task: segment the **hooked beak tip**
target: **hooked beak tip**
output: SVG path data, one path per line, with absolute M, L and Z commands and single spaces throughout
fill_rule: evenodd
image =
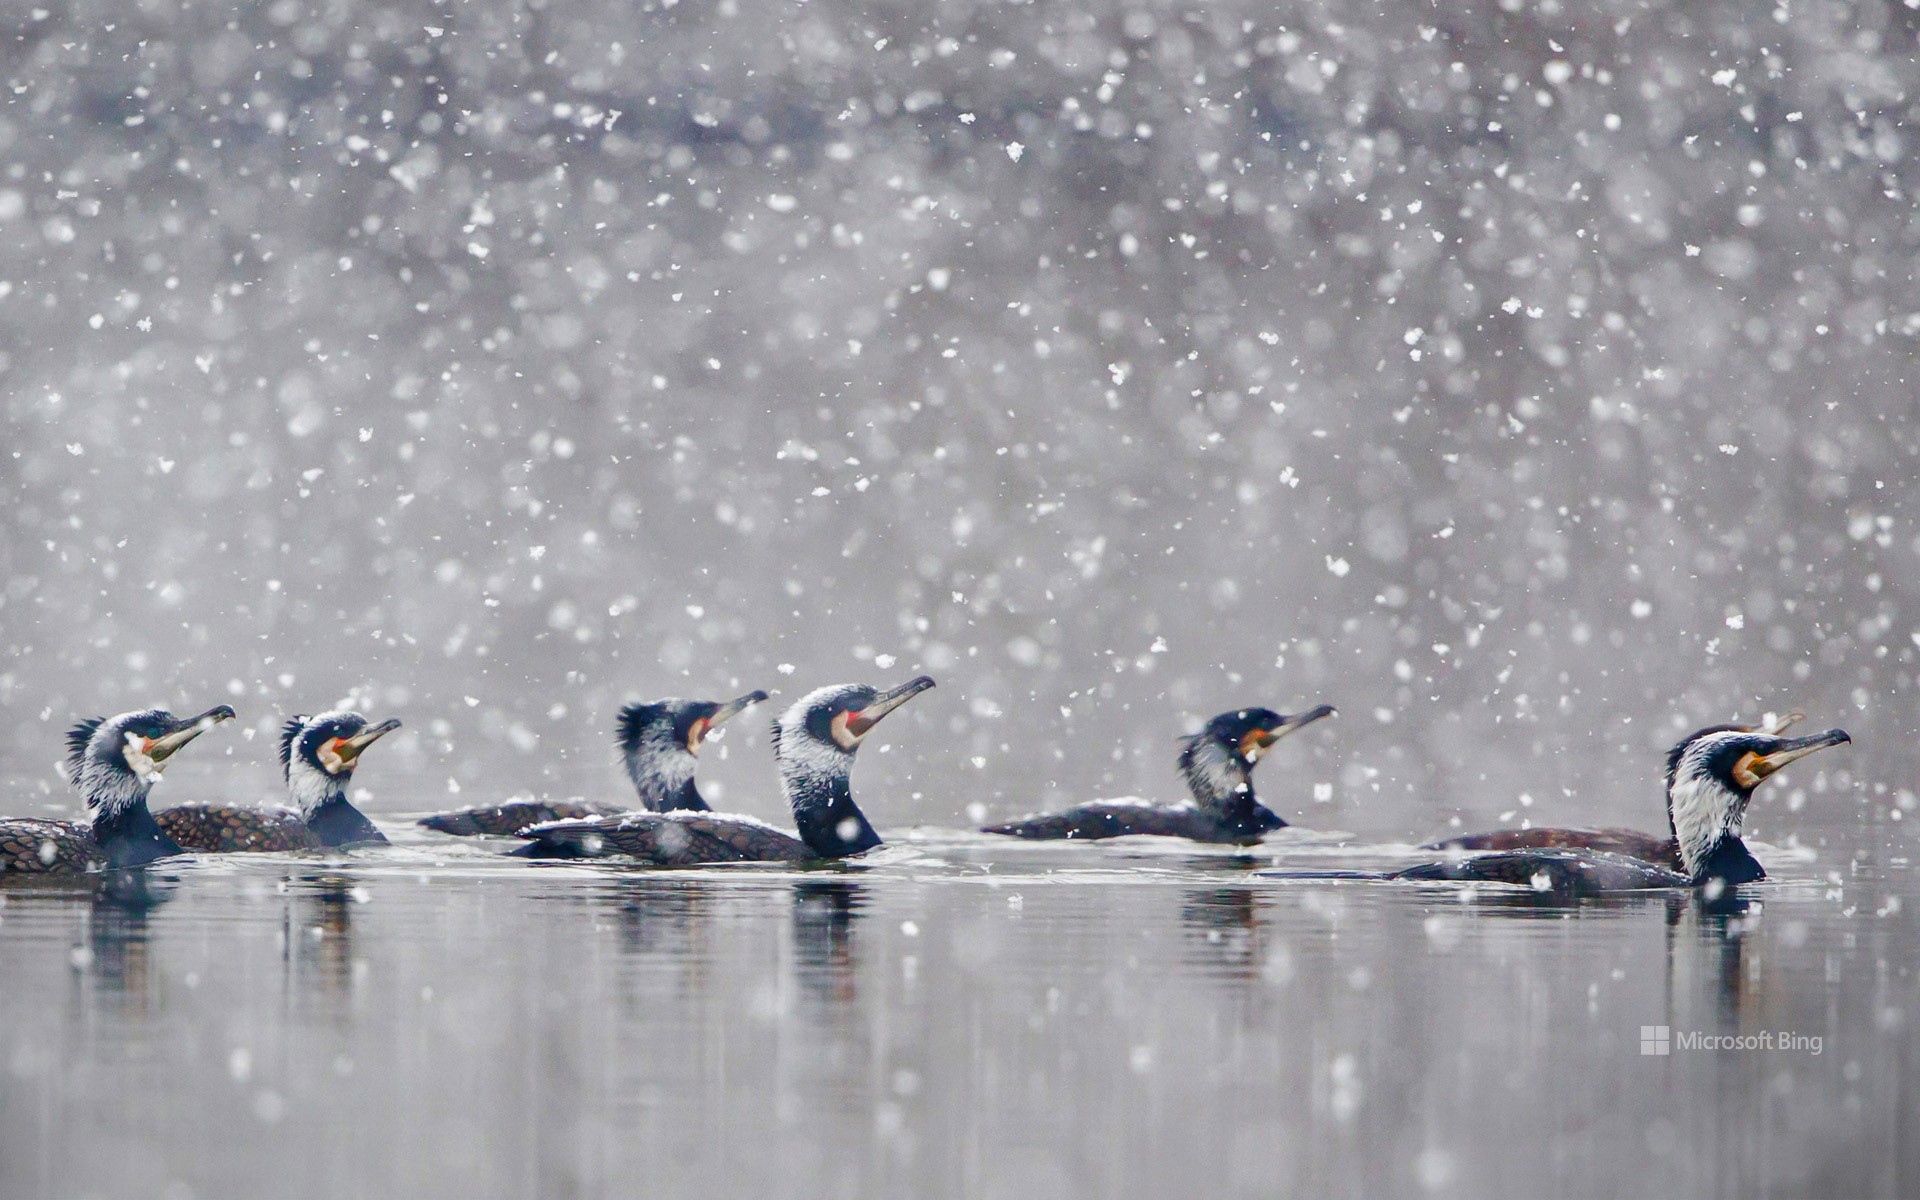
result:
M 386 734 L 403 727 L 401 721 L 396 718 L 390 718 L 351 737 L 341 741 L 341 756 L 344 761 L 352 762 L 357 759 L 361 752 Z
M 222 721 L 235 719 L 234 709 L 225 705 L 220 705 L 198 716 L 181 721 L 174 731 L 152 742 L 145 751 L 154 763 L 162 763 L 170 759 L 173 754 Z
M 930 676 L 921 675 L 895 688 L 880 693 L 866 709 L 850 717 L 850 726 L 857 735 L 863 735 L 888 714 L 894 711 L 918 694 L 937 686 Z
M 1337 709 L 1330 705 L 1323 704 L 1283 720 L 1279 729 L 1284 730 L 1296 729 L 1323 719 L 1337 715 Z
M 702 739 L 719 726 L 745 710 L 768 699 L 768 693 L 762 690 L 755 690 L 721 705 L 708 717 L 706 726 L 702 733 Z

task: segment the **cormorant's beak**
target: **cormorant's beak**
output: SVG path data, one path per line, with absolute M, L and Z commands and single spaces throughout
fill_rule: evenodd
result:
M 847 729 L 856 737 L 864 736 L 871 728 L 887 715 L 920 693 L 935 686 L 935 681 L 931 677 L 922 675 L 897 687 L 883 692 L 862 710 L 848 714 Z
M 226 705 L 219 705 L 196 717 L 180 719 L 176 727 L 147 746 L 144 752 L 147 758 L 156 764 L 162 763 L 201 734 L 223 721 L 236 718 L 234 710 Z
M 1268 730 L 1260 744 L 1264 748 L 1307 725 L 1336 714 L 1337 710 L 1331 705 L 1320 705 L 1302 713 L 1283 717 L 1280 723 Z
M 755 690 L 722 705 L 708 718 L 707 726 L 703 736 L 710 735 L 713 729 L 752 706 L 765 701 L 769 698 L 769 694 L 761 690 Z
M 356 761 L 363 750 L 388 733 L 401 728 L 402 722 L 397 719 L 388 719 L 375 726 L 369 727 L 353 737 L 339 740 L 334 750 L 335 755 L 345 764 L 350 765 Z
M 1754 732 L 1777 737 L 1781 735 L 1791 726 L 1805 720 L 1806 713 L 1799 710 L 1793 710 L 1783 714 L 1772 717 L 1772 719 L 1754 728 Z
M 1824 733 L 1802 738 L 1783 741 L 1777 749 L 1765 754 L 1754 753 L 1743 757 L 1734 769 L 1735 780 L 1743 786 L 1751 788 L 1792 762 L 1829 746 L 1851 743 L 1851 738 L 1843 729 L 1832 729 Z
M 768 693 L 756 690 L 721 705 L 708 717 L 697 719 L 689 729 L 687 750 L 696 755 L 700 745 L 710 736 L 716 728 L 745 709 L 768 699 Z

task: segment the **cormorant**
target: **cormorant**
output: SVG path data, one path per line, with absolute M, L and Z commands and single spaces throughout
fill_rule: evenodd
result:
M 184 852 L 160 827 L 147 807 L 148 795 L 175 753 L 208 729 L 235 716 L 231 707 L 221 705 L 195 717 L 181 718 L 159 708 L 79 721 L 67 734 L 66 772 L 71 783 L 85 797 L 90 819 L 89 824 L 34 818 L 0 820 L 0 873 L 74 873 L 139 865 Z
M 1287 826 L 1287 822 L 1258 802 L 1250 779 L 1253 766 L 1280 738 L 1336 712 L 1331 706 L 1322 705 L 1297 715 L 1284 715 L 1262 708 L 1244 708 L 1217 715 L 1200 732 L 1183 739 L 1178 764 L 1194 799 L 1177 805 L 1156 805 L 1141 801 L 1099 801 L 1048 814 L 983 827 L 983 832 L 1033 839 L 1095 840 L 1137 834 L 1179 837 L 1205 842 L 1243 844 L 1257 842 L 1265 833 Z
M 370 727 L 364 715 L 349 711 L 331 711 L 314 716 L 296 715 L 283 724 L 279 748 L 285 782 L 297 810 L 211 804 L 181 805 L 156 814 L 160 827 L 185 850 L 212 852 L 285 852 L 366 843 L 386 844 L 388 840 L 347 798 L 347 788 L 361 753 L 376 740 L 402 725 L 394 718 Z
M 694 782 L 700 744 L 722 724 L 748 707 L 767 700 L 767 692 L 757 690 L 725 703 L 672 698 L 624 707 L 618 715 L 615 733 L 623 764 L 645 811 L 711 811 Z M 617 815 L 631 808 L 585 801 L 528 799 L 431 815 L 417 821 L 421 826 L 448 834 L 511 836 L 532 825 L 553 821 Z
M 791 705 L 773 725 L 775 755 L 799 837 L 744 815 L 686 811 L 646 812 L 538 825 L 520 832 L 533 843 L 513 852 L 519 856 L 572 858 L 623 855 L 658 865 L 678 866 L 747 861 L 802 861 L 843 858 L 880 846 L 881 840 L 852 798 L 849 778 L 857 748 L 880 719 L 935 683 L 924 675 L 892 689 L 880 690 L 862 684 L 821 687 Z
M 1675 840 L 1620 827 L 1594 830 L 1561 828 L 1525 828 L 1456 836 L 1423 844 L 1420 849 L 1446 851 L 1507 851 L 1531 849 L 1572 849 L 1613 853 L 1681 869 Z M 1715 725 L 1698 730 L 1687 740 L 1718 732 L 1753 732 L 1777 737 L 1793 725 L 1805 719 L 1805 713 L 1795 710 L 1756 726 L 1738 725 Z M 1677 754 L 1670 751 L 1666 782 L 1669 795 L 1672 791 Z
M 1843 729 L 1791 740 L 1741 727 L 1712 726 L 1690 735 L 1670 751 L 1666 773 L 1670 838 L 1662 839 L 1628 830 L 1511 830 L 1447 840 L 1429 847 L 1465 851 L 1490 847 L 1492 853 L 1462 854 L 1395 872 L 1389 878 L 1504 882 L 1570 895 L 1626 890 L 1734 885 L 1765 879 L 1765 871 L 1740 839 L 1741 822 L 1755 787 L 1787 764 L 1823 748 L 1852 741 Z

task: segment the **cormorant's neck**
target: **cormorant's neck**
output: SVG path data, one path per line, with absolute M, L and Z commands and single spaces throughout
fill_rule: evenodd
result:
M 1709 774 L 1702 771 L 1677 775 L 1668 792 L 1669 822 L 1683 870 L 1694 881 L 1701 882 L 1710 877 L 1709 864 L 1719 854 L 1736 852 L 1722 849 L 1728 841 L 1739 847 L 1737 854 L 1747 854 L 1739 840 L 1740 822 L 1748 799 Z
M 339 846 L 363 843 L 385 844 L 388 840 L 372 822 L 348 801 L 343 794 L 320 805 L 306 816 L 306 824 L 325 846 Z
M 1248 814 L 1245 832 L 1260 834 L 1287 827 L 1289 823 L 1256 800 L 1251 800 L 1251 791 L 1249 791 L 1250 807 Z
M 1693 882 L 1699 885 L 1718 879 L 1729 885 L 1737 885 L 1765 879 L 1766 873 L 1738 835 L 1730 833 L 1720 839 L 1705 856 L 1700 870 L 1694 873 Z
M 144 787 L 137 798 L 97 813 L 92 820 L 92 830 L 95 841 L 106 855 L 109 865 L 114 868 L 136 866 L 186 852 L 158 825 L 147 805 Z
M 643 806 L 650 811 L 660 812 L 680 810 L 707 811 L 709 807 L 700 796 L 694 782 L 697 759 L 683 747 L 676 745 L 669 733 L 643 735 L 624 756 L 625 768 Z
M 323 810 L 333 805 L 345 805 L 347 788 L 351 775 L 350 771 L 335 776 L 319 769 L 297 757 L 288 772 L 289 795 L 310 826 Z
M 1190 741 L 1180 757 L 1180 767 L 1196 804 L 1227 828 L 1237 833 L 1254 835 L 1285 826 L 1285 822 L 1258 802 L 1251 780 L 1251 764 L 1216 740 L 1202 736 Z
M 786 761 L 781 764 L 783 781 L 801 839 L 824 858 L 846 857 L 881 845 L 883 841 L 854 802 L 850 790 L 851 755 L 832 765 Z
M 693 778 L 689 776 L 660 802 L 656 811 L 666 812 L 673 811 L 683 811 L 700 812 L 711 811 L 711 807 L 701 795 Z

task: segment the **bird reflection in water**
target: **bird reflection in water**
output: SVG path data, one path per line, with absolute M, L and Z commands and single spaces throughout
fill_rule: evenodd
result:
M 286 912 L 284 959 L 293 991 L 299 996 L 310 992 L 333 999 L 349 991 L 354 975 L 353 910 L 364 896 L 359 879 L 349 874 L 326 872 L 298 876 L 289 880 L 289 902 Z
M 1714 1034 L 1733 1034 L 1793 1026 L 1785 1010 L 1791 991 L 1764 968 L 1766 939 L 1759 934 L 1762 905 L 1744 889 L 1708 887 L 1679 891 L 1614 892 L 1573 897 L 1550 889 L 1536 892 L 1505 888 L 1478 889 L 1471 904 L 1457 910 L 1474 917 L 1560 920 L 1575 912 L 1582 919 L 1636 919 L 1636 914 L 1658 914 L 1664 926 L 1667 1000 L 1664 1012 L 1647 1015 L 1647 1023 Z
M 126 868 L 87 878 L 89 905 L 85 953 L 76 953 L 76 966 L 85 966 L 84 978 L 94 993 L 126 1013 L 145 1014 L 153 1003 L 156 982 L 151 960 L 150 914 L 173 898 L 177 881 L 142 868 Z
M 1674 1027 L 1729 1034 L 1779 1025 L 1779 1014 L 1769 1013 L 1770 977 L 1764 969 L 1764 940 L 1760 935 L 1761 906 L 1732 888 L 1714 896 L 1703 890 L 1670 898 L 1666 908 L 1669 1024 Z
M 794 883 L 792 930 L 795 954 L 795 975 L 804 992 L 820 1001 L 838 1004 L 851 1002 L 856 996 L 856 957 L 853 926 L 869 903 L 864 885 L 846 880 L 806 880 Z
M 610 911 L 623 953 L 643 954 L 692 963 L 703 963 L 708 956 L 709 890 L 701 885 L 681 880 L 652 878 L 642 874 L 619 878 L 609 891 Z
M 641 872 L 622 875 L 594 895 L 595 929 L 612 931 L 621 957 L 627 960 L 627 968 L 638 972 L 632 985 L 621 989 L 619 1002 L 633 1009 L 649 1009 L 658 998 L 655 989 L 665 987 L 688 1003 L 707 989 L 714 957 L 714 890 L 702 881 L 653 877 Z
M 1180 912 L 1182 927 L 1197 938 L 1196 956 L 1203 957 L 1207 964 L 1217 966 L 1230 978 L 1249 981 L 1258 977 L 1265 967 L 1259 915 L 1263 907 L 1252 888 L 1214 888 L 1186 892 Z

